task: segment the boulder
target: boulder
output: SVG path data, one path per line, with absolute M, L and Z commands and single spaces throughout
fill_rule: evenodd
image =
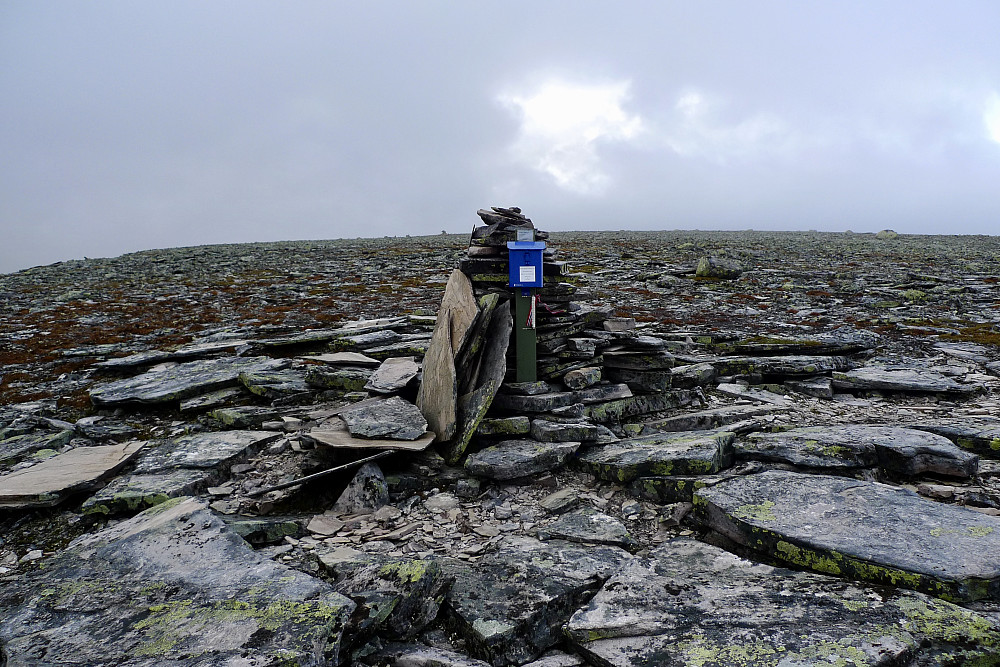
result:
M 601 479 L 621 483 L 629 482 L 640 476 L 710 474 L 730 465 L 732 459 L 734 434 L 724 430 L 659 433 L 621 440 L 615 443 L 593 447 L 579 456 L 577 460 L 580 467 Z
M 908 490 L 883 484 L 838 477 L 781 471 L 768 471 L 724 481 L 694 493 L 695 510 L 705 524 L 729 540 L 792 564 L 825 573 L 918 590 L 950 600 L 1000 599 L 1000 519 L 966 508 L 929 501 Z
M 504 441 L 469 455 L 465 464 L 466 470 L 478 476 L 501 480 L 512 479 L 559 468 L 573 455 L 580 446 L 580 442 L 540 442 L 528 439 Z
M 717 257 L 706 256 L 699 259 L 695 272 L 696 277 L 703 278 L 712 278 L 728 280 L 733 280 L 739 278 L 743 271 L 742 267 L 735 261 Z
M 985 616 L 918 593 L 864 585 L 831 577 L 753 563 L 718 548 L 689 539 L 676 538 L 651 551 L 649 557 L 630 561 L 583 607 L 570 618 L 565 631 L 576 649 L 592 664 L 628 667 L 640 665 L 843 665 L 938 664 L 945 654 L 957 664 L 990 663 L 1000 655 L 1000 630 Z
M 359 438 L 391 439 L 398 440 L 416 440 L 422 437 L 428 428 L 428 423 L 418 407 L 396 395 L 387 399 L 373 402 L 365 402 L 341 411 L 340 415 L 352 436 Z
M 340 664 L 342 632 L 356 605 L 323 581 L 275 563 L 256 553 L 201 502 L 191 499 L 174 499 L 100 532 L 83 536 L 30 574 L 0 588 L 0 644 L 8 664 L 192 664 L 193 656 L 205 656 L 198 664 L 270 664 L 290 660 L 302 665 Z

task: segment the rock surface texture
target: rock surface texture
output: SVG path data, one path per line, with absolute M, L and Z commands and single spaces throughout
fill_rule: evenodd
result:
M 672 665 L 738 667 L 1000 665 L 1000 239 L 859 234 L 732 232 L 546 233 L 515 207 L 481 208 L 472 234 L 182 248 L 52 265 L 0 276 L 0 665 L 289 665 L 617 667 Z M 517 382 L 506 243 L 529 237 L 546 242 L 535 311 L 537 382 Z

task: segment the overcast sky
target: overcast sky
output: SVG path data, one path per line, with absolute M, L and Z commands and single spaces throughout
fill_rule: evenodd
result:
M 470 232 L 480 206 L 517 205 L 543 229 L 758 229 L 1000 234 L 1000 3 L 963 1 L 573 2 L 395 2 L 0 0 L 0 273 L 71 258 L 110 256 L 141 249 L 210 243 Z

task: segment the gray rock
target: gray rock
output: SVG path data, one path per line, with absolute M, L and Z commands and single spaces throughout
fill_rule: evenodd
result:
M 834 392 L 832 379 L 827 377 L 818 377 L 798 380 L 785 380 L 784 385 L 793 391 L 817 398 L 830 399 L 834 398 Z
M 824 576 L 752 563 L 720 549 L 688 539 L 675 539 L 660 546 L 647 557 L 629 562 L 586 605 L 572 616 L 565 631 L 576 648 L 593 664 L 629 667 L 641 665 L 842 665 L 939 664 L 945 654 L 962 664 L 990 661 L 1000 654 L 1000 631 L 984 616 L 921 594 L 863 585 Z
M 742 267 L 737 262 L 722 258 L 707 256 L 699 259 L 695 272 L 696 276 L 702 278 L 712 278 L 729 280 L 733 280 L 739 278 L 743 271 Z
M 333 506 L 335 512 L 343 514 L 367 514 L 375 511 L 389 503 L 388 486 L 384 476 L 379 466 L 372 461 L 361 466 L 344 491 Z
M 224 431 L 185 436 L 150 447 L 142 455 L 133 472 L 116 479 L 84 502 L 82 509 L 84 513 L 113 516 L 136 512 L 180 496 L 203 492 L 209 486 L 218 484 L 228 478 L 231 468 L 257 454 L 268 444 L 279 438 L 280 434 L 261 431 Z
M 749 435 L 745 444 L 736 444 L 737 458 L 752 460 L 783 462 L 805 467 L 837 469 L 879 466 L 891 473 L 911 477 L 928 473 L 959 478 L 970 478 L 978 468 L 978 457 L 958 448 L 945 437 L 913 429 L 879 426 L 848 425 L 842 426 L 807 427 L 776 433 L 755 433 Z
M 496 551 L 482 558 L 474 567 L 453 562 L 446 565 L 446 571 L 456 578 L 445 605 L 452 621 L 473 655 L 494 665 L 521 665 L 539 656 L 562 640 L 561 627 L 575 610 L 632 556 L 618 547 L 598 546 L 583 546 L 561 541 L 543 542 L 529 538 L 507 537 L 499 543 Z
M 630 390 L 639 393 L 653 393 L 664 392 L 670 389 L 672 381 L 672 370 L 638 370 L 618 368 L 605 368 L 605 378 L 610 382 L 626 384 Z
M 458 380 L 456 374 L 455 357 L 469 328 L 474 320 L 478 310 L 469 280 L 462 272 L 456 269 L 451 274 L 447 283 L 431 341 L 424 359 L 421 384 L 417 397 L 417 405 L 428 422 L 430 430 L 435 433 L 440 441 L 449 441 L 454 435 L 457 425 Z
M 807 376 L 828 373 L 849 371 L 853 365 L 849 358 L 842 356 L 826 356 L 788 355 L 781 356 L 722 357 L 709 361 L 715 368 L 718 375 L 748 375 L 755 374 L 777 376 Z
M 630 418 L 674 408 L 686 407 L 703 404 L 704 396 L 699 390 L 673 390 L 660 394 L 639 395 L 584 406 L 584 416 L 598 423 L 619 422 Z
M 672 386 L 678 388 L 689 388 L 705 386 L 713 382 L 717 376 L 715 368 L 711 363 L 706 362 L 698 363 L 675 367 L 672 370 Z
M 628 386 L 624 384 L 609 384 L 605 385 L 594 386 L 584 389 L 572 392 L 573 402 L 588 405 L 596 403 L 604 403 L 621 399 L 626 399 L 631 397 L 632 393 Z
M 18 435 L 0 440 L 0 463 L 13 462 L 20 459 L 29 454 L 47 449 L 58 450 L 70 442 L 74 436 L 74 431 L 66 429 L 55 433 L 33 433 Z
M 937 434 L 946 437 L 962 448 L 986 458 L 996 459 L 1000 457 L 1000 421 L 981 419 L 966 418 L 962 419 L 946 419 L 928 423 L 917 423 L 912 425 L 913 428 Z
M 367 402 L 342 410 L 340 415 L 352 436 L 363 438 L 407 440 L 417 440 L 428 430 L 428 423 L 418 407 L 396 395 L 383 401 Z
M 602 377 L 601 369 L 598 367 L 588 367 L 570 371 L 563 376 L 563 383 L 568 389 L 575 390 L 585 389 L 601 381 Z
M 531 422 L 531 437 L 535 440 L 542 442 L 568 442 L 573 441 L 589 443 L 600 442 L 610 442 L 617 439 L 612 431 L 601 425 L 584 422 L 573 423 L 569 422 L 556 422 L 540 419 L 536 419 Z
M 821 572 L 914 589 L 952 600 L 1000 599 L 1000 519 L 960 507 L 927 500 L 910 491 L 882 484 L 837 477 L 778 471 L 771 471 L 727 480 L 694 493 L 696 512 L 708 526 L 732 541 L 790 563 Z
M 476 430 L 476 435 L 483 436 L 498 436 L 525 435 L 530 432 L 531 420 L 525 416 L 513 416 L 515 417 L 495 418 L 487 418 L 482 420 Z
M 280 418 L 281 412 L 275 408 L 252 406 L 236 406 L 211 410 L 207 415 L 227 427 L 238 429 L 253 429 L 260 428 L 265 422 L 274 421 Z
M 960 384 L 936 371 L 917 368 L 874 366 L 865 366 L 845 373 L 833 372 L 833 383 L 835 388 L 843 390 L 868 390 L 906 392 L 937 393 L 967 395 L 976 392 L 978 387 Z
M 205 656 L 198 665 L 270 664 L 285 659 L 308 665 L 339 664 L 342 632 L 355 605 L 325 582 L 279 565 L 256 553 L 199 501 L 175 499 L 97 533 L 78 538 L 67 549 L 46 561 L 46 566 L 0 588 L 0 643 L 10 664 L 71 664 L 171 665 L 192 664 L 192 656 Z
M 273 400 L 311 391 L 312 387 L 305 382 L 305 374 L 297 370 L 288 369 L 284 370 L 263 372 L 259 371 L 241 372 L 238 380 L 254 395 Z
M 713 429 L 743 421 L 752 417 L 773 414 L 779 410 L 769 406 L 747 405 L 733 405 L 714 409 L 684 413 L 674 416 L 642 423 L 639 435 L 646 435 L 658 432 L 670 432 Z
M 512 479 L 559 468 L 573 455 L 580 446 L 580 442 L 553 442 L 545 443 L 534 440 L 523 439 L 504 441 L 469 455 L 465 464 L 466 470 L 475 475 L 500 480 Z
M 576 459 L 582 468 L 601 479 L 622 483 L 629 482 L 640 476 L 711 474 L 730 464 L 732 459 L 734 434 L 725 430 L 660 433 L 621 440 L 615 443 L 590 448 Z
M 308 370 L 305 376 L 305 380 L 308 385 L 321 389 L 327 389 L 347 392 L 364 390 L 373 372 L 369 369 L 353 368 L 339 368 L 331 369 L 320 367 L 313 367 Z
M 373 374 L 365 386 L 366 390 L 384 394 L 400 392 L 412 381 L 416 378 L 420 369 L 413 357 L 390 357 L 381 363 L 379 367 Z
M 451 464 L 457 463 L 463 455 L 479 425 L 492 405 L 503 380 L 506 370 L 506 355 L 513 327 L 513 321 L 509 302 L 505 302 L 493 309 L 486 327 L 486 340 L 490 342 L 484 348 L 475 374 L 476 380 L 475 388 L 458 399 L 458 425 L 455 436 L 450 442 L 442 444 L 441 451 L 446 461 Z
M 526 396 L 531 396 L 551 393 L 551 386 L 547 383 L 543 381 L 537 381 L 533 382 L 524 382 L 516 383 L 505 382 L 501 387 L 503 394 Z
M 494 404 L 498 409 L 520 412 L 539 413 L 550 412 L 554 409 L 568 406 L 576 402 L 573 392 L 554 392 L 554 393 L 530 395 L 521 395 L 501 393 L 496 396 Z
M 371 654 L 362 656 L 358 658 L 361 664 L 383 667 L 490 667 L 490 663 L 475 659 L 449 649 L 431 647 L 418 643 L 391 642 L 380 648 Z
M 602 362 L 605 368 L 614 368 L 638 370 L 669 370 L 675 366 L 676 361 L 673 355 L 666 351 L 646 352 L 624 351 L 614 351 L 608 350 L 602 356 Z
M 98 406 L 109 406 L 132 403 L 151 404 L 174 402 L 213 390 L 236 385 L 241 373 L 260 373 L 280 370 L 287 367 L 290 362 L 262 357 L 225 357 L 223 358 L 186 362 L 164 370 L 147 372 L 138 376 L 95 386 L 90 391 L 91 401 Z
M 412 639 L 436 618 L 446 589 L 450 583 L 438 561 L 426 559 L 408 559 L 376 556 L 359 552 L 357 559 L 325 560 L 321 551 L 320 559 L 328 571 L 336 577 L 336 590 L 356 603 L 357 608 L 348 631 L 353 642 L 377 632 L 380 636 L 391 639 Z
M 566 540 L 574 542 L 615 546 L 630 549 L 636 546 L 636 542 L 629 533 L 626 527 L 618 519 L 589 507 L 578 510 L 564 515 L 551 524 L 539 529 L 538 534 L 540 540 Z
M 548 513 L 556 514 L 560 514 L 573 508 L 582 502 L 579 492 L 571 488 L 565 488 L 548 495 L 543 498 L 539 501 L 539 506 Z

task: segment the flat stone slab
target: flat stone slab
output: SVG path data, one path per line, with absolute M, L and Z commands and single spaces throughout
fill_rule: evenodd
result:
M 585 508 L 566 514 L 538 531 L 539 539 L 546 540 L 558 539 L 587 544 L 594 544 L 615 546 L 627 549 L 634 547 L 636 543 L 623 523 L 616 518 L 590 507 Z
M 975 394 L 979 387 L 961 384 L 942 374 L 932 370 L 899 367 L 865 366 L 845 373 L 833 372 L 834 387 L 841 390 L 866 390 L 925 393 L 940 393 L 962 395 Z
M 359 438 L 372 438 L 398 440 L 417 440 L 428 430 L 428 423 L 417 406 L 397 396 L 394 396 L 383 401 L 368 402 L 343 410 L 340 415 L 352 436 Z
M 718 349 L 738 354 L 764 355 L 769 354 L 803 354 L 807 355 L 834 354 L 852 354 L 876 348 L 882 339 L 878 334 L 870 331 L 843 326 L 834 330 L 813 336 L 791 336 L 785 337 L 757 336 L 734 342 L 723 342 L 715 345 Z
M 909 477 L 927 474 L 932 474 L 966 479 L 976 474 L 979 457 L 963 450 L 943 436 L 914 429 L 880 426 L 857 425 L 798 428 L 776 433 L 755 433 L 748 435 L 746 443 L 736 443 L 736 454 L 738 459 L 788 463 L 802 467 L 826 469 L 846 469 L 879 466 L 888 472 Z
M 938 656 L 950 655 L 955 664 L 988 663 L 1000 656 L 1000 629 L 983 616 L 950 603 L 913 592 L 860 584 L 822 575 L 757 564 L 696 540 L 677 538 L 654 549 L 647 558 L 630 560 L 585 606 L 573 615 L 565 628 L 569 639 L 590 664 L 622 667 L 665 665 L 759 666 L 939 664 Z
M 542 442 L 568 442 L 572 441 L 593 443 L 598 442 L 610 442 L 618 439 L 606 426 L 584 422 L 556 422 L 540 419 L 531 420 L 530 432 L 533 439 Z
M 658 432 L 669 432 L 714 429 L 754 417 L 779 413 L 785 411 L 780 409 L 768 406 L 750 405 L 734 405 L 708 410 L 682 413 L 671 417 L 641 423 L 641 435 L 646 435 Z
M 528 537 L 506 537 L 498 545 L 496 551 L 484 556 L 473 566 L 449 560 L 445 572 L 455 577 L 445 608 L 473 656 L 495 665 L 515 665 L 525 663 L 563 640 L 561 627 L 577 608 L 633 556 L 617 547 L 572 544 L 564 541 L 542 542 Z
M 135 469 L 136 473 L 151 473 L 178 468 L 199 469 L 216 468 L 243 461 L 256 453 L 266 444 L 281 437 L 281 433 L 248 430 L 246 431 L 224 431 L 189 435 L 166 441 L 162 444 L 148 449 Z
M 512 479 L 559 468 L 580 448 L 580 442 L 541 442 L 530 439 L 504 441 L 469 455 L 465 463 L 465 469 L 478 476 L 501 480 Z
M 339 664 L 341 633 L 356 605 L 325 582 L 276 563 L 255 552 L 202 503 L 192 499 L 174 499 L 102 531 L 76 539 L 67 549 L 44 561 L 44 566 L 0 588 L 0 641 L 9 664 L 258 665 L 292 662 L 303 665 Z
M 381 363 L 372 375 L 365 387 L 366 390 L 385 394 L 402 391 L 418 375 L 420 368 L 414 357 L 390 357 Z
M 796 565 L 821 572 L 918 590 L 950 600 L 1000 599 L 1000 518 L 985 515 L 963 507 L 936 503 L 907 490 L 883 484 L 838 477 L 781 471 L 770 471 L 728 480 L 697 491 L 694 496 L 695 508 L 702 520 L 711 528 L 735 542 Z
M 930 423 L 914 423 L 913 428 L 937 434 L 946 437 L 960 447 L 986 458 L 996 459 L 1000 458 L 1000 420 L 989 420 L 968 418 L 941 420 Z
M 640 476 L 711 474 L 730 464 L 732 459 L 734 434 L 725 430 L 658 433 L 626 439 L 607 445 L 592 447 L 577 458 L 580 467 L 601 479 L 621 483 L 629 482 Z
M 191 495 L 204 491 L 207 487 L 221 482 L 229 477 L 229 470 L 234 464 L 245 461 L 260 451 L 264 446 L 280 437 L 280 433 L 260 431 L 224 431 L 196 434 L 166 441 L 158 446 L 148 447 L 133 472 L 115 480 L 83 502 L 82 511 L 87 514 L 116 515 L 136 512 L 180 496 Z
M 299 370 L 285 369 L 286 370 L 241 372 L 238 379 L 247 389 L 251 394 L 273 400 L 314 390 L 305 380 L 305 373 Z
M 76 448 L 27 468 L 0 477 L 0 507 L 22 508 L 54 506 L 72 495 L 90 489 L 130 462 L 145 446 L 144 442 L 133 441 L 124 444 Z
M 417 451 L 423 451 L 435 440 L 436 436 L 432 431 L 425 431 L 420 437 L 413 440 L 406 440 L 375 438 L 361 438 L 351 435 L 346 425 L 340 418 L 326 421 L 318 426 L 303 433 L 306 437 L 324 445 L 340 448 L 377 449 L 387 449 Z
M 288 361 L 271 359 L 267 357 L 226 357 L 185 363 L 163 370 L 147 372 L 138 376 L 96 386 L 90 389 L 90 397 L 95 406 L 108 406 L 131 403 L 154 404 L 178 401 L 199 394 L 237 384 L 241 373 L 262 373 L 280 370 L 288 366 Z
M 629 418 L 674 408 L 686 407 L 693 405 L 701 405 L 702 395 L 700 391 L 682 389 L 656 394 L 630 396 L 584 406 L 584 415 L 594 421 L 600 423 L 617 422 Z
M 848 357 L 837 356 L 787 355 L 789 356 L 733 357 L 721 357 L 710 361 L 719 375 L 747 375 L 757 373 L 764 375 L 795 376 L 828 374 L 834 371 L 847 372 L 854 366 Z
M 337 352 L 314 355 L 305 355 L 298 358 L 305 361 L 315 361 L 336 366 L 358 366 L 377 367 L 383 362 L 360 353 L 354 352 Z

